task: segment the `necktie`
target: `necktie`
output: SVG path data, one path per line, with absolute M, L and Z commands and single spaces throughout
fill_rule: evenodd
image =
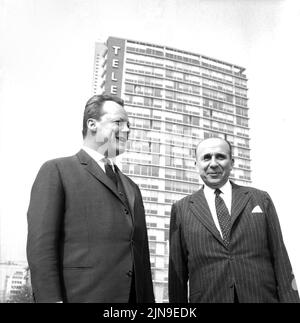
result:
M 116 174 L 113 169 L 112 166 L 112 165 L 109 159 L 105 159 L 104 162 L 106 175 L 113 181 L 116 186 L 117 186 L 118 181 L 117 178 Z
M 106 175 L 113 181 L 121 199 L 127 207 L 128 209 L 126 213 L 129 214 L 129 205 L 125 190 L 121 179 L 119 174 L 119 170 L 117 166 L 116 165 L 112 165 L 114 166 L 114 170 L 113 170 L 111 161 L 108 159 L 107 158 L 103 159 L 104 162 Z
M 215 201 L 216 211 L 218 219 L 221 229 L 223 237 L 224 242 L 228 247 L 230 240 L 230 231 L 231 221 L 229 212 L 226 206 L 224 201 L 220 195 L 222 193 L 220 189 L 217 188 L 215 191 Z

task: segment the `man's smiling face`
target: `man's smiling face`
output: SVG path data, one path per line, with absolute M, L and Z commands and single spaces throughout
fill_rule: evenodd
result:
M 103 109 L 104 115 L 96 122 L 97 126 L 96 141 L 98 143 L 99 147 L 103 147 L 103 145 L 106 145 L 105 150 L 105 155 L 109 157 L 114 157 L 124 152 L 128 138 L 129 132 L 130 131 L 129 126 L 128 116 L 124 108 L 119 104 L 113 101 L 106 101 L 103 105 Z
M 197 164 L 199 169 L 200 175 L 204 183 L 208 186 L 212 188 L 219 188 L 223 186 L 227 181 L 229 177 L 231 171 L 233 167 L 234 160 L 232 158 L 229 145 L 226 141 L 219 138 L 211 138 L 205 140 L 198 145 L 196 154 L 197 156 Z

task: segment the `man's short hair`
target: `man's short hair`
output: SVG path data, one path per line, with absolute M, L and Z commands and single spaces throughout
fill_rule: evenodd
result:
M 83 125 L 82 132 L 83 138 L 85 138 L 87 134 L 87 120 L 91 118 L 98 120 L 104 115 L 103 108 L 103 106 L 104 102 L 108 101 L 112 101 L 117 103 L 123 107 L 124 107 L 124 101 L 120 98 L 116 96 L 115 96 L 103 94 L 99 95 L 95 95 L 88 100 L 85 106 L 84 114 L 83 119 Z
M 209 137 L 211 138 L 206 138 L 200 141 L 197 145 L 195 149 L 195 156 L 197 159 L 197 151 L 199 146 L 202 142 L 206 140 L 211 139 L 213 138 L 222 140 L 228 144 L 229 148 L 229 155 L 231 160 L 233 157 L 232 146 L 230 142 L 226 139 L 217 137 Z

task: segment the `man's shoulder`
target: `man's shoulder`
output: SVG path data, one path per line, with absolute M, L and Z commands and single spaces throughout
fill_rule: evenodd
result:
M 55 158 L 47 160 L 43 165 L 54 165 L 65 164 L 76 161 L 77 159 L 76 153 L 75 155 L 60 157 Z
M 259 189 L 255 187 L 249 186 L 244 186 L 233 183 L 232 182 L 232 187 L 233 189 L 237 189 L 245 191 L 247 191 L 253 195 L 256 196 L 267 196 L 269 195 L 266 191 Z
M 51 159 L 48 160 L 43 163 L 40 168 L 40 172 L 57 169 L 62 169 L 66 167 L 72 167 L 72 165 L 74 165 L 78 164 L 78 159 L 77 154 L 76 154 L 69 156 L 59 157 Z
M 201 187 L 200 190 L 198 190 L 195 192 L 184 197 L 173 203 L 173 205 L 179 206 L 183 206 L 189 203 L 191 199 L 192 199 L 198 195 L 201 190 Z

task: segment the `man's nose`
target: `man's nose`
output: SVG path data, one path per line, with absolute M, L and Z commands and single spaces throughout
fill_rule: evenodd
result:
M 209 166 L 213 168 L 218 167 L 218 163 L 215 157 L 212 157 L 210 161 L 210 162 Z
M 122 129 L 119 129 L 123 132 L 128 132 L 129 133 L 130 132 L 130 128 L 127 122 L 123 122 L 125 123 L 122 123 L 120 128 Z

